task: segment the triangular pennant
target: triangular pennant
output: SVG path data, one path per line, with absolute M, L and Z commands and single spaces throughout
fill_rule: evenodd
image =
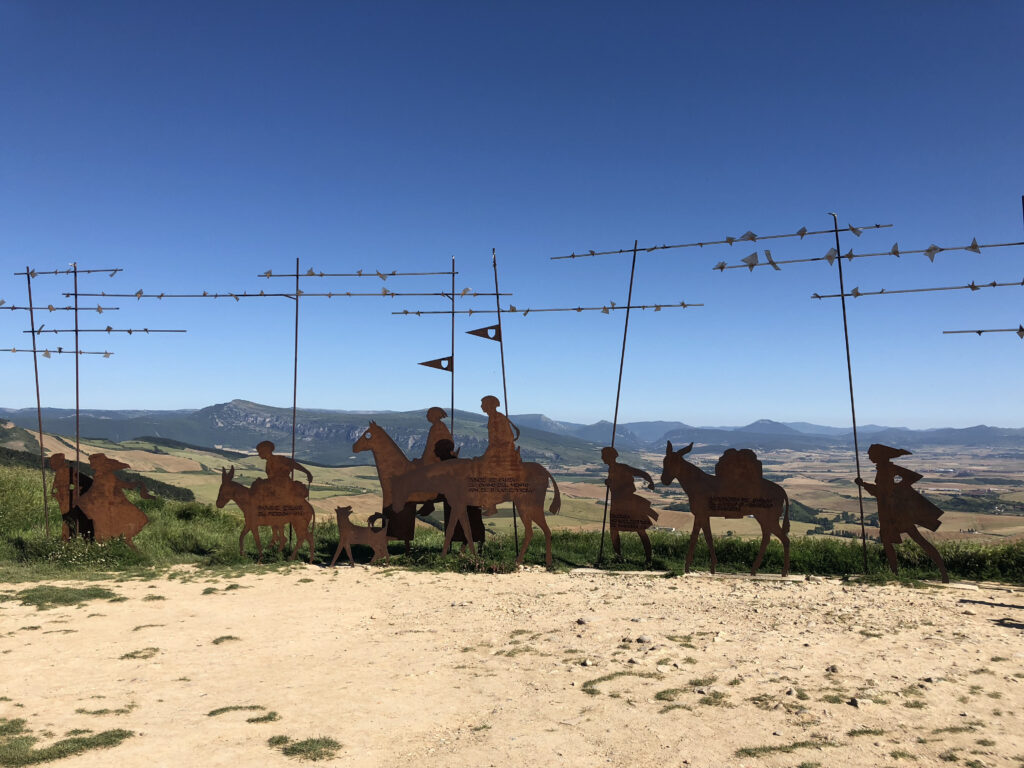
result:
M 894 243 L 890 252 L 890 254 L 895 256 L 898 257 L 900 256 L 900 252 L 898 247 L 898 243 Z
M 848 259 L 849 262 L 854 256 L 853 252 L 851 247 L 847 254 L 844 254 L 844 257 Z
M 834 262 L 836 257 L 837 257 L 838 253 L 835 248 L 832 248 L 826 253 L 825 258 L 831 266 Z
M 502 339 L 499 325 L 493 325 L 466 332 L 467 334 L 477 336 L 482 338 L 500 342 Z
M 806 227 L 801 227 L 796 233 L 800 238 L 802 240 L 808 231 Z
M 1024 339 L 1024 325 L 1019 325 L 1019 327 L 1016 333 L 1020 337 L 1018 338 Z
M 931 262 L 934 262 L 934 258 L 935 254 L 939 252 L 943 249 L 936 245 L 932 243 L 924 252 Z
M 855 227 L 851 224 L 848 227 L 849 231 L 858 237 L 862 235 L 862 229 Z
M 765 255 L 768 262 L 773 268 L 776 271 L 781 271 L 781 269 L 772 258 L 770 250 L 766 249 L 765 251 Z
M 453 372 L 453 357 L 450 356 L 445 357 L 418 363 L 420 365 L 450 372 Z
M 726 267 L 727 266 L 725 261 L 721 261 L 717 263 L 713 269 L 720 271 L 724 271 Z
M 741 241 L 745 241 L 756 242 L 757 238 L 756 234 L 749 230 L 737 239 Z
M 41 355 L 45 358 L 51 358 L 51 354 L 49 350 L 47 348 Z
M 971 245 L 966 248 L 965 250 L 978 254 L 980 254 L 981 251 L 976 239 L 977 238 L 973 238 Z
M 861 294 L 858 287 L 854 287 L 851 292 L 851 294 L 854 298 L 858 298 Z
M 747 256 L 740 260 L 752 271 L 758 263 L 758 255 L 756 251 Z

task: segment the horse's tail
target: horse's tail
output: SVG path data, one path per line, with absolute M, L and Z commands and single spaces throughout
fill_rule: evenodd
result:
M 554 488 L 554 496 L 553 501 L 549 510 L 549 514 L 556 515 L 559 513 L 561 504 L 560 493 L 557 483 L 553 475 L 549 471 L 545 470 Z
M 783 495 L 785 507 L 784 508 L 784 512 L 782 529 L 784 533 L 788 535 L 790 528 L 790 521 L 789 517 L 790 501 L 787 493 L 783 490 Z

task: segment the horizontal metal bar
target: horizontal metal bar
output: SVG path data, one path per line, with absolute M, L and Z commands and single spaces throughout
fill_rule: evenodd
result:
M 151 334 L 152 333 L 185 333 L 188 331 L 181 329 L 150 329 L 146 328 L 138 329 L 115 329 L 111 328 L 101 329 L 43 329 L 39 329 L 22 331 L 22 333 L 29 333 L 42 334 L 51 333 L 55 334 L 62 333 L 125 333 L 130 335 L 137 333 Z
M 262 291 L 258 293 L 240 292 L 236 293 L 166 294 L 168 293 L 152 294 L 138 292 L 131 294 L 105 293 L 78 293 L 77 297 L 133 298 L 138 299 L 176 299 L 180 298 L 235 299 L 278 297 L 294 299 L 296 293 L 266 293 Z M 318 297 L 334 298 L 345 297 L 354 297 L 437 296 L 450 298 L 450 292 L 397 292 L 384 289 L 378 292 L 353 292 L 345 291 L 323 292 L 310 292 L 300 291 L 298 295 L 303 298 Z M 455 295 L 477 297 L 484 296 L 495 296 L 491 292 L 469 292 Z M 74 292 L 65 292 L 64 297 L 75 296 Z M 500 295 L 514 295 L 509 292 Z
M 49 305 L 44 307 L 36 306 L 32 307 L 24 306 L 0 306 L 0 310 L 46 311 L 50 312 L 59 311 L 74 311 L 75 307 L 71 306 L 63 307 L 56 307 Z M 98 307 L 93 308 L 87 307 L 78 307 L 79 312 L 96 312 L 101 313 L 105 311 L 119 311 L 119 307 Z
M 15 275 L 22 276 L 28 275 L 33 278 L 42 275 L 68 275 L 76 273 L 78 274 L 101 273 L 109 273 L 112 278 L 116 273 L 124 271 L 123 268 L 112 268 L 110 269 L 77 269 L 56 270 L 42 271 L 32 270 L 28 272 L 16 272 Z
M 802 238 L 811 235 L 831 234 L 835 231 L 831 229 L 815 231 L 808 231 L 803 228 L 794 233 L 790 233 L 764 236 L 758 236 L 750 232 L 738 237 L 727 237 L 723 240 L 702 241 L 689 243 L 655 246 L 637 249 L 637 253 L 683 248 L 700 247 L 723 244 L 731 245 L 735 243 L 750 242 L 796 237 Z M 634 249 L 630 247 L 616 250 L 600 251 L 591 250 L 584 253 L 573 253 L 567 256 L 551 257 L 551 260 L 574 259 L 605 255 L 633 254 Z M 863 230 L 889 228 L 893 224 L 875 224 L 856 227 L 852 226 L 844 228 L 839 231 L 854 231 L 859 235 Z
M 899 294 L 959 290 L 967 290 L 976 291 L 985 288 L 1010 287 L 1024 287 L 1024 280 L 1017 282 L 1010 282 L 1000 283 L 995 281 L 979 284 L 974 282 L 964 285 L 889 290 L 883 289 L 876 291 L 861 291 L 856 287 L 850 292 L 843 294 L 834 294 L 820 295 L 816 293 L 810 297 L 813 299 L 839 298 L 843 296 L 857 298 L 864 296 Z
M 613 305 L 597 307 L 533 308 L 518 308 L 512 305 L 507 309 L 503 309 L 501 313 L 521 313 L 524 317 L 530 313 L 549 312 L 574 312 L 597 311 L 607 314 L 613 311 L 632 309 L 661 311 L 662 309 L 700 307 L 705 305 L 701 303 L 693 303 L 681 302 L 677 304 L 656 304 L 623 306 Z M 482 314 L 497 314 L 497 310 L 460 310 L 453 312 L 449 310 L 430 310 L 426 311 L 403 310 L 390 313 L 394 315 L 440 315 L 463 314 L 471 315 Z
M 316 277 L 320 278 L 331 277 L 358 277 L 369 278 L 376 277 L 383 280 L 389 277 L 400 276 L 432 276 L 443 275 L 447 276 L 458 275 L 458 271 L 418 272 L 382 272 L 378 270 L 367 271 L 359 270 L 353 273 L 333 273 L 317 272 L 311 269 L 304 273 L 275 273 L 269 270 L 256 276 L 258 277 L 269 278 L 279 277 L 295 279 L 297 277 Z
M 0 352 L 17 353 L 36 353 L 44 357 L 48 357 L 54 354 L 75 354 L 74 350 L 67 350 L 60 348 L 53 350 L 43 349 L 39 350 L 11 348 L 0 350 Z M 83 355 L 101 355 L 105 357 L 109 357 L 116 353 L 106 351 L 102 352 L 84 351 L 79 350 L 78 354 Z
M 974 334 L 981 335 L 985 333 L 1015 333 L 1022 339 L 1024 339 L 1024 324 L 1020 324 L 1017 329 L 1010 328 L 1004 329 L 992 329 L 970 330 L 961 330 L 943 331 L 942 334 Z
M 977 252 L 982 249 L 1019 246 L 1024 245 L 1024 241 L 1020 242 L 1000 243 L 982 245 L 975 242 L 967 246 L 953 247 L 942 247 L 934 246 L 924 249 L 900 250 L 894 245 L 893 249 L 883 252 L 856 254 L 851 251 L 840 258 L 848 260 L 862 258 L 882 256 L 894 256 L 898 257 L 911 254 L 929 254 L 933 260 L 935 254 L 946 251 L 960 250 L 973 252 Z M 721 262 L 712 268 L 720 272 L 729 269 L 747 269 L 752 270 L 759 267 L 773 267 L 777 265 L 826 261 L 831 262 L 841 257 L 832 249 L 831 255 L 798 259 L 788 259 L 782 260 L 774 258 L 768 261 L 751 264 L 744 263 L 731 265 Z

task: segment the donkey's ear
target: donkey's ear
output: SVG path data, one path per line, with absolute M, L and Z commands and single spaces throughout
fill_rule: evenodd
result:
M 673 450 L 673 447 L 671 441 L 667 441 L 666 454 L 667 455 L 671 454 Z
M 370 420 L 369 424 L 372 426 L 377 426 L 376 422 L 374 420 Z
M 682 456 L 688 453 L 692 450 L 693 446 L 692 440 L 687 446 L 683 448 L 678 452 L 680 456 Z

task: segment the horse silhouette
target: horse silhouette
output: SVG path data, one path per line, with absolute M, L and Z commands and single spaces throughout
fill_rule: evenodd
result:
M 452 509 L 441 554 L 447 554 L 456 528 L 461 523 L 463 531 L 471 531 L 467 507 L 476 506 L 492 509 L 499 503 L 510 501 L 515 504 L 524 526 L 524 542 L 515 562 L 521 565 L 533 536 L 533 523 L 538 524 L 545 536 L 547 566 L 552 565 L 551 532 L 545 519 L 544 504 L 549 480 L 554 487 L 554 498 L 549 510 L 551 514 L 557 514 L 560 508 L 560 493 L 554 477 L 540 464 L 528 462 L 512 467 L 501 466 L 500 472 L 495 472 L 492 462 L 479 459 L 455 459 L 436 464 L 417 466 L 391 479 L 391 499 L 393 504 L 402 505 L 414 497 L 443 495 Z M 475 555 L 476 549 L 471 536 L 467 536 L 470 550 Z
M 693 443 L 675 452 L 669 440 L 663 462 L 662 484 L 668 486 L 676 478 L 687 494 L 694 520 L 685 563 L 685 571 L 690 572 L 698 531 L 703 530 L 710 554 L 710 569 L 713 574 L 717 563 L 710 525 L 710 517 L 741 518 L 749 514 L 760 523 L 762 534 L 761 546 L 751 570 L 755 575 L 763 560 L 771 535 L 775 534 L 783 544 L 784 556 L 782 575 L 788 575 L 790 562 L 789 553 L 789 499 L 785 490 L 780 486 L 759 476 L 738 484 L 734 479 L 711 475 L 685 460 L 684 456 L 692 450 Z

